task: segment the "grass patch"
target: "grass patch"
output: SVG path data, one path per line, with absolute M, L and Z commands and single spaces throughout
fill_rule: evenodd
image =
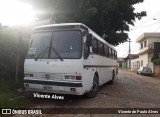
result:
M 19 82 L 20 83 L 16 83 L 13 81 L 5 79 L 0 79 L 0 108 L 12 108 L 25 107 L 29 101 L 27 98 L 22 95 L 17 95 L 17 94 L 16 90 L 20 88 L 24 89 L 23 88 L 23 83 Z

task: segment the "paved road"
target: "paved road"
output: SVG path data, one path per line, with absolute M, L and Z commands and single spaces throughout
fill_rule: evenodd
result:
M 31 104 L 30 105 L 31 107 L 40 108 L 91 108 L 160 108 L 160 79 L 148 76 L 144 76 L 138 75 L 136 73 L 128 71 L 123 69 L 119 69 L 119 74 L 113 85 L 106 84 L 100 88 L 99 92 L 96 98 L 92 99 L 85 99 L 84 97 L 74 96 L 64 96 L 65 99 L 63 101 L 40 99 L 33 99 Z M 90 117 L 101 117 L 110 116 L 117 117 L 117 116 L 117 115 L 110 114 L 112 115 L 96 114 L 97 115 L 89 114 L 78 114 L 80 115 L 76 115 L 78 117 L 85 116 L 83 115 Z M 153 116 L 153 115 L 144 115 L 130 115 L 136 117 L 139 116 L 139 117 L 144 116 L 144 117 Z M 65 115 L 60 114 L 58 115 L 53 115 L 53 117 L 60 117 Z M 131 116 L 126 114 L 119 114 L 118 116 L 119 116 Z M 64 116 L 70 117 L 74 117 L 75 115 L 69 115 L 68 114 Z M 47 116 L 52 116 L 50 115 L 44 115 Z M 159 115 L 154 115 L 155 116 L 159 117 L 157 116 Z M 43 114 L 42 117 L 44 116 Z

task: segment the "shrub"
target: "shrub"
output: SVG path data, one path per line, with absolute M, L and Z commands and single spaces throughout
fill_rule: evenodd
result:
M 4 32 L 0 32 L 0 72 L 1 70 L 0 74 L 0 78 L 4 78 L 4 79 L 8 78 L 11 79 L 15 79 L 16 67 L 17 60 L 17 56 L 19 56 L 19 75 L 22 76 L 23 72 L 23 66 L 25 57 L 27 50 L 28 44 L 28 40 L 23 37 L 21 41 L 19 41 L 19 33 L 15 31 L 13 32 L 6 31 Z
M 154 59 L 153 62 L 154 65 L 160 65 L 160 59 Z

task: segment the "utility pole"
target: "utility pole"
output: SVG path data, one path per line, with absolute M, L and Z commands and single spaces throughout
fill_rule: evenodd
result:
M 130 38 L 128 39 L 129 45 L 129 69 L 131 69 L 131 60 L 130 56 L 131 52 L 130 43 L 131 43 L 131 39 Z

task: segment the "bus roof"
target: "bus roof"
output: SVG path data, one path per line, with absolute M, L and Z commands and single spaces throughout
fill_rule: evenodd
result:
M 81 23 L 62 23 L 58 24 L 51 24 L 39 26 L 34 27 L 35 30 L 39 29 L 43 29 L 57 27 L 64 27 L 71 28 L 75 28 L 76 25 L 77 27 L 80 26 L 80 28 L 83 28 L 88 30 L 89 32 L 90 33 L 99 40 L 113 49 L 116 50 L 114 46 L 110 44 L 97 34 L 88 27 L 85 25 Z

